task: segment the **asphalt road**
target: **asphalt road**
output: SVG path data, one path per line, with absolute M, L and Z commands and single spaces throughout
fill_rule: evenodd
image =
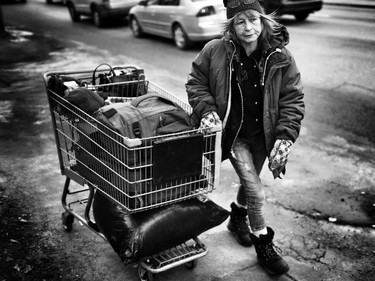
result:
M 289 48 L 295 56 L 305 85 L 306 98 L 310 105 L 307 112 L 307 120 L 327 124 L 346 133 L 353 133 L 357 136 L 363 137 L 373 142 L 375 141 L 375 129 L 372 120 L 366 116 L 374 116 L 373 90 L 375 86 L 373 65 L 375 59 L 372 53 L 374 42 L 374 28 L 373 9 L 362 9 L 346 7 L 324 6 L 323 10 L 309 16 L 307 22 L 297 23 L 292 16 L 282 16 L 282 23 L 286 25 L 290 33 L 290 40 Z M 94 50 L 101 52 L 106 61 L 124 64 L 135 64 L 145 69 L 149 78 L 182 98 L 186 98 L 184 84 L 192 61 L 203 44 L 198 44 L 191 50 L 182 52 L 175 47 L 173 41 L 150 36 L 140 39 L 134 39 L 126 22 L 115 22 L 102 29 L 96 28 L 91 20 L 87 18 L 78 23 L 72 23 L 66 7 L 57 2 L 49 6 L 42 0 L 30 0 L 27 5 L 11 5 L 4 8 L 4 18 L 12 25 L 23 26 L 34 31 L 70 44 L 78 44 L 78 48 L 84 48 L 89 52 Z M 71 68 L 93 67 L 101 62 L 94 58 L 83 65 L 71 64 Z M 72 53 L 70 60 L 76 60 Z

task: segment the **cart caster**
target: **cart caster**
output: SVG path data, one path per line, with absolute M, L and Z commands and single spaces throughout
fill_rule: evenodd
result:
M 140 280 L 143 281 L 153 281 L 153 277 L 154 277 L 152 273 L 148 271 L 144 268 L 142 266 L 138 266 L 138 275 Z
M 67 232 L 70 232 L 72 229 L 72 225 L 74 221 L 74 216 L 67 211 L 66 210 L 63 214 L 62 212 L 62 222 L 64 227 Z
M 195 268 L 197 265 L 197 261 L 195 260 L 193 260 L 184 264 L 186 268 L 191 270 Z

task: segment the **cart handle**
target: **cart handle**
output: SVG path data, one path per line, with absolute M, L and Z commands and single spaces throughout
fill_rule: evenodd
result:
M 216 125 L 209 129 L 211 129 L 211 132 L 216 132 L 214 133 L 222 131 L 222 125 L 220 124 L 221 125 Z
M 132 148 L 138 146 L 140 146 L 142 143 L 141 139 L 137 138 L 133 138 L 133 139 L 127 137 L 123 137 L 123 143 L 127 146 Z

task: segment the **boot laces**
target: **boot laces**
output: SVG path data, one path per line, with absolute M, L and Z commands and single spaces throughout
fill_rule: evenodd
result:
M 247 218 L 245 217 L 240 216 L 236 216 L 235 218 L 234 216 L 234 222 L 236 227 L 239 231 L 248 232 L 249 230 L 247 223 Z
M 264 245 L 264 250 L 263 254 L 265 260 L 266 259 L 268 261 L 274 261 L 279 259 L 280 258 L 279 254 L 283 253 L 281 252 L 283 251 L 272 242 L 270 242 Z

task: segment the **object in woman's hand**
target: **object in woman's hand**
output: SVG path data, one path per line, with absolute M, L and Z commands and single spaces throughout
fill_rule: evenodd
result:
M 213 128 L 215 128 L 219 126 L 222 126 L 222 123 L 218 115 L 215 111 L 212 111 L 207 113 L 202 117 L 199 129 L 203 132 L 206 133 L 211 133 Z
M 280 173 L 286 174 L 285 173 L 285 166 L 287 162 L 289 154 L 290 154 L 291 147 L 293 143 L 289 140 L 282 140 L 278 139 L 275 143 L 270 155 L 269 160 L 269 169 L 273 172 L 274 178 L 280 177 Z

